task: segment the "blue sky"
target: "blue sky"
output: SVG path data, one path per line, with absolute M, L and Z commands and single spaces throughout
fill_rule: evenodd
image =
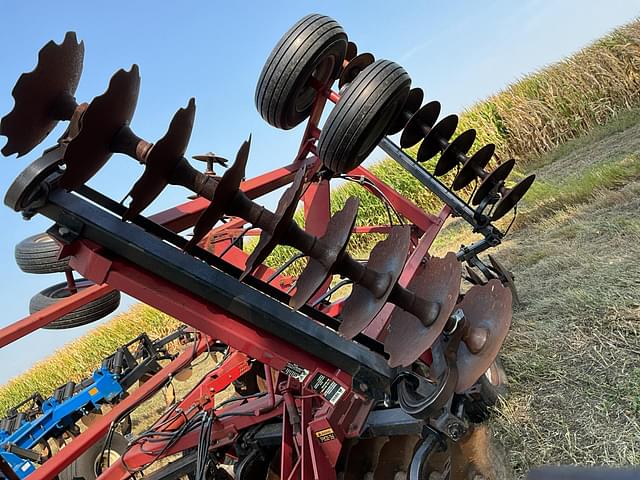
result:
M 93 2 L 3 1 L 0 13 L 0 115 L 4 115 L 14 107 L 10 92 L 20 73 L 33 69 L 38 51 L 50 38 L 60 42 L 67 30 L 74 30 L 85 43 L 84 71 L 76 97 L 83 102 L 103 92 L 113 72 L 136 62 L 141 68 L 142 84 L 137 110 L 131 126 L 139 135 L 152 141 L 162 136 L 173 113 L 193 95 L 197 103 L 196 123 L 188 151 L 189 156 L 211 150 L 231 158 L 242 141 L 252 132 L 252 151 L 247 175 L 251 176 L 290 162 L 300 139 L 300 129 L 282 133 L 263 123 L 253 104 L 255 83 L 264 61 L 281 35 L 299 18 L 311 12 L 325 13 L 337 19 L 360 49 L 401 63 L 413 77 L 413 85 L 424 88 L 426 100 L 440 99 L 445 113 L 457 112 L 514 81 L 526 73 L 562 58 L 640 14 L 640 0 L 490 1 L 412 1 L 322 2 L 300 1 L 278 2 L 161 2 L 157 1 Z M 61 276 L 22 274 L 13 261 L 13 247 L 23 238 L 48 228 L 49 222 L 41 217 L 27 222 L 2 205 L 0 215 L 3 234 L 0 240 L 0 273 L 4 281 L 0 287 L 1 327 L 27 315 L 29 298 L 38 291 L 62 280 Z M 89 328 L 66 331 L 41 331 L 0 350 L 0 382 L 7 380 Z M 115 155 L 107 166 L 91 181 L 91 185 L 120 200 L 142 172 L 136 163 Z M 2 196 L 15 176 L 57 138 L 59 129 L 27 157 L 1 159 L 0 192 Z M 185 200 L 186 191 L 170 186 L 146 213 L 162 210 Z M 382 158 L 382 152 L 375 152 L 372 158 Z

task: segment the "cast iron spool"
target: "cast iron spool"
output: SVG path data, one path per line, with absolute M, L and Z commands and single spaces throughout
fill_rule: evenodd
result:
M 199 242 L 213 227 L 216 223 L 222 219 L 233 199 L 240 189 L 240 185 L 244 178 L 251 144 L 251 135 L 248 140 L 243 143 L 237 153 L 234 163 L 227 169 L 215 188 L 211 203 L 198 219 L 193 230 L 193 236 L 184 249 L 188 250 Z
M 515 159 L 509 159 L 500 165 L 485 177 L 479 186 L 472 200 L 473 205 L 478 205 L 496 186 L 505 181 L 508 176 L 511 172 L 515 165 Z
M 513 188 L 506 188 L 501 192 L 502 196 L 500 200 L 498 201 L 492 214 L 492 221 L 495 221 L 501 218 L 508 213 L 511 209 L 515 207 L 532 185 L 535 179 L 535 174 L 532 174 L 519 181 Z
M 294 180 L 291 185 L 280 199 L 273 217 L 273 221 L 269 227 L 262 230 L 259 240 L 253 251 L 247 260 L 245 269 L 239 278 L 242 280 L 256 269 L 270 255 L 274 248 L 280 244 L 286 232 L 294 221 L 293 217 L 295 213 L 304 183 L 305 173 L 305 168 L 300 168 L 296 173 Z
M 142 212 L 164 189 L 168 185 L 172 173 L 185 154 L 192 131 L 195 113 L 195 99 L 191 98 L 186 108 L 179 109 L 174 116 L 165 135 L 157 142 L 153 146 L 146 157 L 144 173 L 134 185 L 128 195 L 132 198 L 128 208 L 123 216 L 123 220 L 130 220 Z

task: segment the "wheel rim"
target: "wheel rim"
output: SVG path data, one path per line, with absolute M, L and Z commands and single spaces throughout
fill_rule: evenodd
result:
M 94 472 L 97 478 L 103 471 L 105 469 L 114 464 L 121 456 L 119 453 L 112 449 L 107 450 L 109 451 L 101 451 L 97 456 L 94 461 Z
M 68 286 L 65 286 L 51 293 L 51 298 L 56 299 L 62 299 L 67 298 L 71 296 L 71 292 Z M 85 280 L 80 280 L 76 282 L 76 289 L 79 291 L 84 289 L 92 285 L 92 282 Z
M 311 84 L 311 79 L 314 78 L 318 82 L 324 86 L 326 86 L 330 80 L 335 64 L 335 55 L 328 55 L 321 59 L 315 66 L 312 72 L 305 80 L 302 87 L 296 97 L 294 105 L 297 114 L 303 114 L 311 105 L 315 99 L 317 91 Z

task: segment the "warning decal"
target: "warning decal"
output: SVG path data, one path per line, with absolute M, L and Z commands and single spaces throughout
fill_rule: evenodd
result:
M 320 443 L 324 443 L 336 439 L 335 433 L 331 427 L 324 429 L 317 432 L 315 432 L 315 434 L 317 438 Z
M 345 392 L 346 389 L 330 378 L 323 374 L 317 373 L 311 381 L 309 387 L 320 394 L 325 398 L 333 405 L 335 405 Z

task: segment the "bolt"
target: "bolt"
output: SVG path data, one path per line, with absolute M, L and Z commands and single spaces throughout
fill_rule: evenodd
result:
M 462 437 L 463 431 L 462 425 L 456 422 L 449 424 L 448 429 L 449 436 L 455 441 L 459 440 Z

